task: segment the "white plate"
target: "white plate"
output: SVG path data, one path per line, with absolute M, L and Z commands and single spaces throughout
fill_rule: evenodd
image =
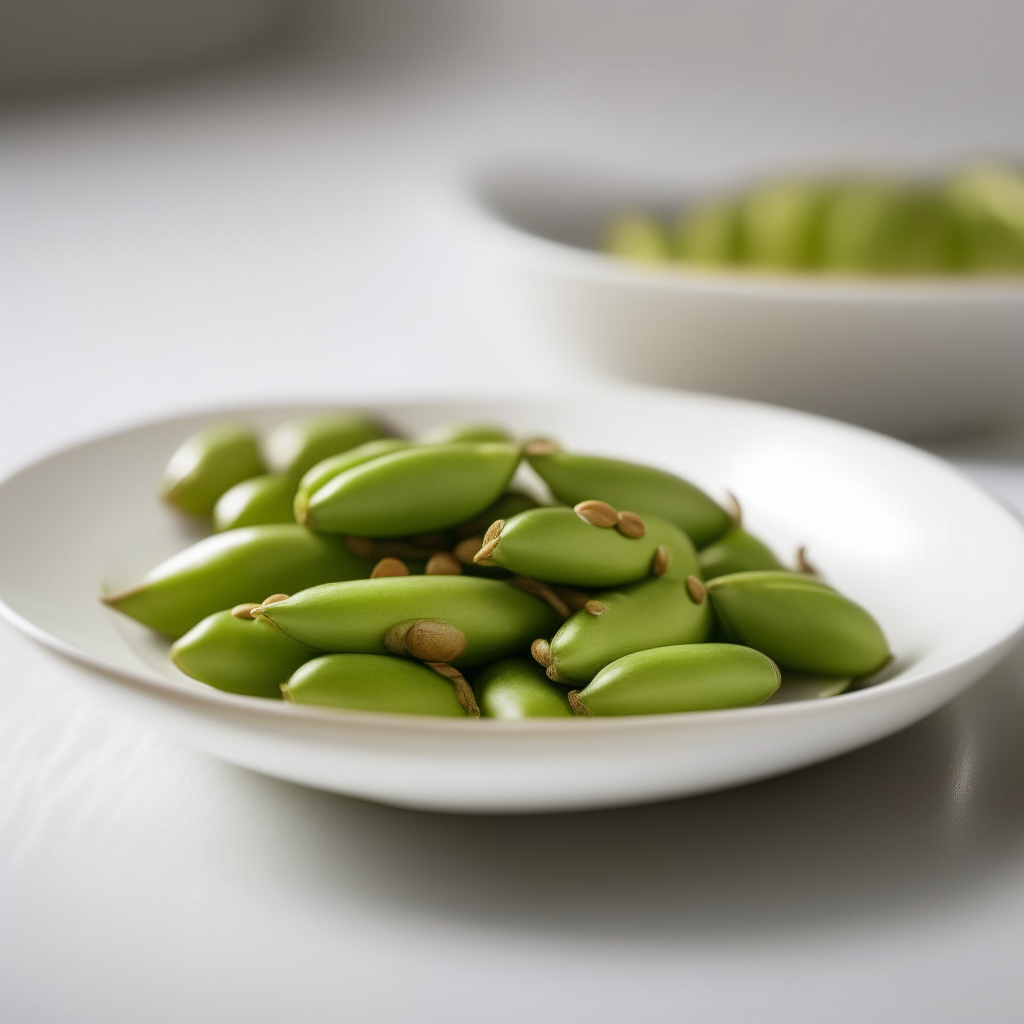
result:
M 674 212 L 684 198 L 676 191 L 667 205 L 664 192 L 602 184 L 589 173 L 566 174 L 513 170 L 490 174 L 458 195 L 451 215 L 466 228 L 466 244 L 488 254 L 514 307 L 528 313 L 528 325 L 594 368 L 628 380 L 690 388 L 781 404 L 832 416 L 902 436 L 924 436 L 970 426 L 1019 407 L 1024 360 L 1024 281 L 1021 277 L 842 278 L 822 275 L 639 266 L 595 251 L 605 220 L 617 210 L 637 206 Z
M 27 634 L 81 666 L 85 677 L 184 741 L 234 763 L 289 780 L 406 807 L 468 812 L 525 812 L 599 807 L 670 798 L 748 782 L 835 756 L 905 727 L 942 705 L 986 671 L 1007 651 L 1024 622 L 1024 529 L 1014 517 L 947 463 L 893 440 L 812 416 L 735 400 L 626 388 L 555 400 L 513 400 L 381 403 L 374 408 L 395 426 L 411 432 L 450 419 L 484 418 L 503 421 L 520 435 L 550 434 L 573 448 L 632 458 L 681 472 L 722 498 L 726 487 L 740 495 L 750 527 L 786 554 L 802 543 L 834 584 L 877 615 L 897 656 L 885 682 L 838 697 L 716 712 L 578 720 L 484 721 L 385 715 L 312 708 L 221 693 L 179 675 L 166 661 L 164 644 L 96 600 L 101 586 L 121 586 L 193 538 L 173 513 L 153 497 L 163 464 L 179 440 L 200 426 L 230 413 L 263 428 L 308 410 L 297 408 L 231 410 L 150 424 L 72 448 L 29 467 L 0 486 L 0 611 Z

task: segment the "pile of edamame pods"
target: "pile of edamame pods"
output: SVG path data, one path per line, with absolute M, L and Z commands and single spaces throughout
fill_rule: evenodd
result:
M 870 614 L 819 579 L 805 563 L 788 571 L 767 546 L 743 528 L 735 499 L 728 511 L 691 483 L 663 470 L 601 456 L 564 451 L 549 439 L 516 443 L 502 427 L 477 423 L 444 425 L 413 440 L 390 436 L 367 415 L 338 413 L 284 423 L 262 441 L 244 424 L 220 423 L 185 439 L 166 467 L 162 497 L 185 514 L 210 518 L 216 532 L 160 564 L 131 589 L 102 597 L 108 605 L 174 640 L 169 656 L 182 672 L 221 690 L 300 703 L 409 714 L 506 718 L 653 714 L 737 707 L 764 702 L 781 686 L 813 682 L 819 695 L 835 694 L 880 669 L 890 658 L 887 640 Z M 511 486 L 522 464 L 548 492 L 547 504 Z
M 739 194 L 711 198 L 689 206 L 673 224 L 643 213 L 621 215 L 608 223 L 603 247 L 613 254 L 638 262 L 845 274 L 905 275 L 922 274 L 1018 274 L 1024 272 L 1024 176 L 1014 167 L 998 162 L 972 165 L 939 182 L 908 182 L 876 177 L 848 177 L 844 179 L 787 178 L 761 183 Z

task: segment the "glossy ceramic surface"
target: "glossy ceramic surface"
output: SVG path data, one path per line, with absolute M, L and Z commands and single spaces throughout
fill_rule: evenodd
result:
M 899 442 L 833 421 L 742 401 L 643 389 L 615 389 L 550 400 L 382 402 L 373 408 L 398 430 L 413 432 L 445 420 L 486 418 L 507 423 L 519 436 L 549 435 L 574 448 L 641 460 L 685 474 L 722 499 L 727 488 L 741 497 L 749 526 L 787 556 L 801 543 L 836 586 L 869 608 L 881 622 L 898 657 L 881 683 L 837 697 L 718 712 L 609 719 L 512 722 L 431 719 L 318 709 L 225 694 L 181 676 L 165 659 L 165 644 L 98 602 L 99 589 L 123 586 L 197 535 L 153 496 L 165 459 L 181 439 L 198 427 L 229 414 L 264 428 L 308 410 L 297 408 L 234 409 L 154 423 L 79 445 L 31 466 L 0 484 L 0 609 L 13 624 L 82 668 L 82 677 L 184 741 L 234 763 L 289 780 L 406 807 L 474 812 L 521 812 L 609 806 L 656 800 L 732 786 L 811 764 L 887 735 L 927 715 L 979 677 L 1007 651 L 1024 621 L 1024 529 L 1014 517 L 951 466 Z
M 597 251 L 604 221 L 617 210 L 639 207 L 670 213 L 683 205 L 676 192 L 668 203 L 663 192 L 597 183 L 588 176 L 523 171 L 485 176 L 458 196 L 455 215 L 466 229 L 466 244 L 488 254 L 509 302 L 525 314 L 529 325 L 579 361 L 614 377 L 750 398 L 825 414 L 904 437 L 925 437 L 988 421 L 1019 405 L 1018 381 L 1024 371 L 1024 280 L 1017 278 L 840 278 L 821 275 L 638 266 Z

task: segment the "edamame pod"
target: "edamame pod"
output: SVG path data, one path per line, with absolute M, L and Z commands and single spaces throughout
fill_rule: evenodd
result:
M 974 271 L 1017 272 L 1024 270 L 1024 176 L 1013 168 L 997 163 L 986 163 L 965 168 L 950 181 L 946 190 L 947 200 L 964 229 L 967 265 Z
M 884 273 L 903 269 L 905 240 L 912 208 L 912 200 L 908 190 L 898 185 L 882 181 L 862 181 L 848 184 L 839 189 L 824 219 L 821 253 L 821 266 L 826 269 L 839 271 Z
M 684 211 L 676 227 L 675 256 L 682 261 L 708 266 L 725 266 L 737 263 L 742 259 L 742 242 L 740 232 L 739 204 L 734 201 L 718 201 L 699 204 L 692 209 Z
M 615 218 L 606 226 L 602 247 L 612 255 L 638 263 L 661 263 L 670 259 L 671 251 L 668 234 L 664 226 L 654 218 L 642 213 L 628 213 Z
M 686 533 L 697 547 L 704 546 L 723 534 L 730 524 L 729 515 L 700 489 L 683 479 L 660 469 L 614 459 L 559 451 L 551 442 L 532 442 L 523 449 L 530 466 L 543 478 L 557 499 L 571 505 L 590 499 L 597 499 L 608 503 L 617 509 L 629 509 L 644 516 L 653 515 L 668 520 Z
M 663 647 L 637 652 L 621 658 L 602 669 L 586 688 L 569 696 L 585 713 L 598 716 L 670 713 L 732 708 L 762 703 L 779 688 L 780 671 L 770 658 L 748 647 L 721 643 L 704 643 Z
M 241 605 L 237 615 L 234 610 L 220 611 L 205 618 L 180 638 L 170 649 L 171 660 L 184 673 L 202 682 L 228 692 L 261 697 L 281 699 L 280 687 L 299 667 L 318 653 L 288 637 L 267 622 L 251 619 L 247 605 Z
M 246 602 L 260 602 L 273 593 L 293 593 L 324 582 L 368 577 L 373 564 L 350 553 L 341 539 L 319 536 L 296 524 L 274 524 L 231 530 L 204 539 L 168 559 L 146 574 L 141 583 L 126 591 L 101 598 L 107 604 L 172 638 L 178 638 L 211 613 Z
M 467 716 L 450 681 L 437 672 L 419 663 L 385 655 L 349 653 L 316 657 L 297 670 L 282 689 L 283 696 L 290 702 L 379 712 L 460 717 Z
M 782 564 L 765 544 L 740 527 L 732 527 L 720 538 L 698 552 L 698 559 L 704 580 L 708 580 L 723 575 L 754 570 L 783 569 Z
M 237 484 L 220 496 L 213 510 L 213 525 L 218 532 L 246 526 L 294 522 L 293 509 L 294 481 L 285 474 L 265 474 Z
M 417 439 L 419 444 L 431 444 L 457 442 L 511 442 L 512 438 L 507 430 L 496 424 L 480 422 L 461 422 L 440 425 L 425 432 Z
M 651 578 L 624 588 L 599 593 L 564 623 L 552 639 L 547 649 L 547 675 L 554 681 L 585 684 L 607 665 L 624 656 L 638 651 L 665 646 L 703 643 L 710 635 L 713 624 L 711 605 L 699 580 L 693 578 L 690 584 L 667 578 Z
M 398 438 L 378 438 L 323 460 L 312 467 L 302 476 L 295 493 L 293 509 L 295 520 L 301 523 L 305 522 L 310 495 L 344 471 L 387 454 L 412 447 L 412 442 Z
M 814 267 L 819 263 L 822 227 L 834 189 L 828 185 L 795 180 L 780 180 L 762 185 L 752 190 L 743 201 L 741 215 L 744 264 L 767 268 L 794 270 Z
M 414 447 L 392 452 L 344 471 L 309 495 L 305 521 L 314 530 L 377 538 L 412 536 L 453 527 L 481 512 L 501 495 L 514 472 L 521 456 L 518 448 L 512 444 L 455 442 Z
M 822 583 L 800 574 L 782 571 L 760 571 L 721 576 L 706 584 L 719 623 L 727 639 L 757 648 L 787 670 L 840 677 L 869 675 L 883 666 L 890 656 L 887 642 L 879 626 L 867 611 Z
M 221 423 L 198 431 L 183 442 L 171 456 L 165 471 L 161 488 L 161 497 L 181 510 L 192 515 L 209 517 L 218 498 L 238 482 L 266 473 L 255 435 L 245 424 Z
M 382 430 L 378 424 L 361 413 L 323 415 L 286 422 L 274 429 L 268 436 L 266 442 L 267 461 L 274 472 L 287 474 L 295 484 L 310 468 L 329 457 L 349 450 L 381 436 Z
M 524 658 L 508 658 L 487 666 L 474 679 L 473 684 L 483 718 L 518 719 L 533 717 L 572 717 L 565 690 L 551 684 L 537 665 Z
M 451 661 L 455 666 L 475 666 L 527 649 L 534 637 L 553 635 L 560 617 L 540 599 L 502 582 L 469 576 L 423 576 L 397 576 L 330 584 L 309 588 L 284 601 L 258 609 L 258 614 L 269 619 L 286 634 L 311 647 L 330 652 L 387 653 L 385 637 L 394 626 L 418 620 L 439 620 L 465 635 L 465 653 Z
M 617 529 L 593 525 L 565 505 L 530 509 L 501 524 L 493 524 L 477 557 L 481 564 L 497 564 L 516 573 L 549 583 L 583 587 L 612 587 L 638 581 L 653 573 L 679 579 L 700 574 L 696 554 L 688 537 L 669 522 L 653 516 L 645 517 L 646 532 L 640 537 L 627 537 Z
M 913 195 L 900 254 L 900 263 L 897 269 L 901 272 L 915 274 L 947 273 L 963 268 L 965 261 L 963 232 L 950 210 L 937 194 L 929 189 L 919 189 Z

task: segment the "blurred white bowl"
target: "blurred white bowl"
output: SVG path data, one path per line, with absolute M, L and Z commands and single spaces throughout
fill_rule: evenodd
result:
M 617 377 L 756 399 L 824 414 L 904 437 L 921 437 L 986 423 L 1024 405 L 1024 280 L 974 278 L 864 279 L 637 266 L 595 250 L 602 225 L 611 213 L 631 208 L 671 211 L 684 200 L 599 183 L 582 176 L 522 171 L 481 176 L 464 197 L 476 244 L 482 243 L 496 259 L 503 283 L 553 345 L 565 346 L 580 360 Z
M 185 435 L 220 416 L 243 417 L 262 429 L 309 410 L 300 408 L 233 410 L 154 423 L 71 448 L 29 467 L 0 485 L 0 615 L 79 667 L 83 678 L 130 710 L 197 747 L 243 766 L 294 781 L 401 806 L 450 811 L 501 812 L 565 810 L 658 800 L 735 785 L 800 767 L 873 741 L 919 720 L 964 689 L 1005 654 L 1024 622 L 1024 527 L 951 466 L 897 441 L 803 414 L 727 399 L 641 389 L 619 389 L 544 400 L 384 402 L 376 410 L 399 429 L 413 433 L 448 419 L 489 419 L 504 422 L 520 436 L 549 434 L 571 447 L 640 460 L 684 473 L 721 498 L 728 486 L 744 501 L 747 523 L 783 554 L 806 542 L 814 560 L 837 586 L 877 615 L 897 656 L 885 682 L 838 697 L 711 712 L 591 719 L 472 720 L 393 715 L 312 707 L 222 693 L 177 673 L 166 656 L 167 643 L 99 602 L 100 586 L 126 586 L 156 562 L 196 539 L 155 495 L 164 461 Z

